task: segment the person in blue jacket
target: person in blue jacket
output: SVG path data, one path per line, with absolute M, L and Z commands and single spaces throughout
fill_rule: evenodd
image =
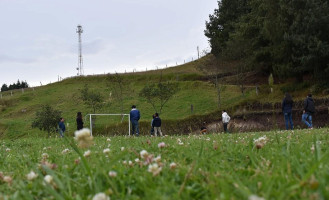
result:
M 60 118 L 60 121 L 58 125 L 59 127 L 59 132 L 61 137 L 64 137 L 64 133 L 66 128 L 64 122 L 64 118 Z
M 292 113 L 293 103 L 294 103 L 290 94 L 289 93 L 285 93 L 285 96 L 282 102 L 282 111 L 284 115 L 286 130 L 289 130 L 289 124 L 290 122 L 290 126 L 291 130 L 293 130 L 293 126 Z
M 132 126 L 132 135 L 135 135 L 136 132 L 136 136 L 139 136 L 139 126 L 138 122 L 140 118 L 140 111 L 136 109 L 136 106 L 134 105 L 131 106 L 132 110 L 130 112 L 130 119 Z

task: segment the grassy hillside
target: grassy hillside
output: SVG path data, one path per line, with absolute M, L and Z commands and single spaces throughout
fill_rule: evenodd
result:
M 8 92 L 2 93 L 3 97 L 0 101 L 0 131 L 1 137 L 17 138 L 23 136 L 34 135 L 38 136 L 45 135 L 38 130 L 30 127 L 35 114 L 41 105 L 48 104 L 62 111 L 62 115 L 68 124 L 68 132 L 72 133 L 75 128 L 75 120 L 76 114 L 79 110 L 85 115 L 92 112 L 91 108 L 84 105 L 81 99 L 80 91 L 87 83 L 90 90 L 98 91 L 104 96 L 104 107 L 96 113 L 121 113 L 120 109 L 120 102 L 114 97 L 113 84 L 106 79 L 106 75 L 91 76 L 70 78 L 59 82 L 35 88 L 34 91 L 30 88 L 23 93 L 19 90 L 13 92 L 13 96 Z M 124 105 L 124 113 L 129 113 L 132 104 L 136 104 L 142 115 L 141 121 L 149 122 L 154 111 L 151 106 L 142 98 L 138 95 L 142 88 L 146 85 L 153 82 L 157 82 L 161 79 L 165 81 L 177 82 L 179 86 L 179 92 L 166 104 L 160 117 L 165 120 L 179 120 L 184 119 L 193 115 L 205 115 L 212 113 L 218 109 L 216 88 L 209 77 L 202 73 L 206 70 L 200 70 L 200 68 L 206 68 L 215 64 L 213 56 L 207 56 L 195 61 L 179 66 L 160 70 L 136 73 L 120 74 L 126 83 L 123 103 Z M 248 85 L 244 96 L 242 94 L 238 85 L 234 85 L 234 81 L 226 81 L 230 84 L 221 83 L 221 108 L 228 108 L 242 103 L 255 101 L 262 102 L 279 102 L 283 95 L 283 91 L 279 88 L 287 86 L 283 85 L 275 85 L 273 93 L 269 93 L 269 86 L 260 86 L 260 91 L 257 97 L 254 85 Z M 97 121 L 102 125 L 114 123 L 120 121 L 120 118 L 99 117 Z M 308 93 L 308 89 L 303 88 L 294 93 L 297 99 L 302 99 Z M 234 72 L 234 66 L 224 67 L 218 72 L 224 74 L 231 71 Z M 191 105 L 193 105 L 193 113 L 191 113 Z M 218 112 L 218 121 L 221 115 Z M 224 77 L 224 80 L 230 77 Z

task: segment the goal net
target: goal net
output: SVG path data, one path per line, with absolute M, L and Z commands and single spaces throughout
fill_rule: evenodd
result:
M 124 133 L 125 135 L 128 131 L 129 137 L 130 135 L 130 131 L 131 127 L 130 122 L 130 115 L 128 114 L 87 114 L 85 117 L 85 122 L 89 122 L 90 131 L 91 135 L 97 131 L 103 132 L 105 131 L 109 132 L 109 128 L 110 129 L 114 131 L 114 129 L 117 129 L 115 133 L 113 134 L 125 132 Z M 120 127 L 122 127 L 121 128 L 117 128 Z M 87 123 L 86 126 L 88 125 Z

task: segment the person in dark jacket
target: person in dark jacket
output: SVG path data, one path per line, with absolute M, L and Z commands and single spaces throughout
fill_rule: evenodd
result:
M 152 123 L 152 127 L 154 127 L 154 135 L 157 136 L 157 132 L 159 132 L 160 136 L 164 136 L 162 135 L 161 126 L 161 119 L 159 118 L 159 114 L 157 113 L 155 113 L 155 117 Z
M 289 130 L 289 124 L 290 122 L 290 127 L 292 131 L 293 129 L 292 112 L 293 103 L 294 103 L 290 94 L 289 93 L 285 93 L 285 96 L 282 102 L 282 111 L 284 115 L 285 122 L 286 128 L 286 130 Z
M 78 111 L 76 120 L 77 126 L 77 130 L 79 130 L 83 129 L 83 125 L 84 123 L 82 118 L 82 114 L 83 113 L 79 112 Z
M 64 122 L 64 118 L 60 118 L 60 121 L 58 125 L 59 129 L 60 136 L 63 137 L 64 137 L 64 133 L 66 128 Z
M 136 132 L 136 136 L 139 136 L 139 126 L 138 122 L 140 118 L 140 111 L 136 109 L 136 106 L 134 105 L 131 106 L 132 110 L 130 112 L 130 120 L 132 124 L 132 135 L 135 135 Z
M 313 128 L 312 121 L 312 116 L 315 112 L 315 108 L 314 101 L 312 98 L 312 94 L 309 94 L 305 100 L 304 103 L 304 108 L 302 117 L 302 121 L 308 126 L 308 128 L 312 129 Z

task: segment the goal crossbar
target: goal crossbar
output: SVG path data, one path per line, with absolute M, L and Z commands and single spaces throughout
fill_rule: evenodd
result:
M 92 116 L 98 116 L 96 115 L 101 116 L 128 116 L 129 132 L 129 137 L 130 135 L 130 131 L 131 127 L 130 122 L 130 114 L 88 114 L 85 116 L 85 120 L 87 116 L 89 116 L 90 128 L 90 132 L 92 137 Z

